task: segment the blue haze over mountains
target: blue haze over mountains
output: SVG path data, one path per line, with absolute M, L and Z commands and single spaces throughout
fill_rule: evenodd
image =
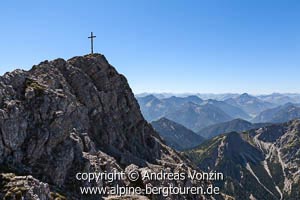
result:
M 191 130 L 205 137 L 211 137 L 220 134 L 223 129 L 217 126 L 230 128 L 228 129 L 224 128 L 224 131 L 228 130 L 233 131 L 240 131 L 244 130 L 243 127 L 247 130 L 254 128 L 260 127 L 260 123 L 281 123 L 298 118 L 300 118 L 300 94 L 285 94 L 275 93 L 267 95 L 251 95 L 246 93 L 242 94 L 234 94 L 230 93 L 226 94 L 188 94 L 157 93 L 151 94 L 145 93 L 136 95 L 141 110 L 146 120 L 150 122 L 159 120 L 161 118 L 165 118 L 182 125 Z M 208 130 L 219 130 L 216 132 L 202 135 L 205 128 L 211 128 Z

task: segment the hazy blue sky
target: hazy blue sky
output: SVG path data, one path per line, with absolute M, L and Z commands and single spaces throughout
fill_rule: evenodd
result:
M 300 92 L 300 1 L 296 0 L 193 0 L 140 0 L 74 1 L 57 0 L 45 1 L 35 0 L 17 1 L 12 0 L 1 2 L 0 11 L 0 74 L 16 68 L 27 69 L 45 59 L 49 60 L 61 57 L 66 59 L 78 55 L 88 54 L 90 50 L 88 36 L 91 30 L 97 35 L 95 42 L 95 51 L 104 54 L 112 65 L 116 67 L 118 71 L 124 74 L 135 92 L 197 92 L 204 93 L 211 92 L 215 93 L 232 92 L 267 93 L 276 92 Z

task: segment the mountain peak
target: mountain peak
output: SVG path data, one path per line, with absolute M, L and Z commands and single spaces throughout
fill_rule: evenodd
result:
M 69 188 L 74 188 L 76 173 L 81 172 L 93 173 L 100 168 L 110 173 L 114 169 L 121 171 L 126 171 L 126 166 L 133 165 L 141 172 L 143 167 L 147 166 L 147 170 L 153 171 L 155 167 L 152 163 L 158 166 L 166 159 L 168 164 L 163 165 L 172 168 L 189 163 L 172 149 L 164 144 L 158 134 L 143 118 L 136 100 L 124 76 L 118 73 L 115 68 L 111 66 L 102 54 L 92 54 L 94 55 L 77 56 L 68 60 L 60 59 L 42 62 L 28 71 L 18 70 L 0 77 L 0 161 L 1 169 L 9 169 L 9 173 L 31 175 L 48 183 L 64 192 L 68 199 L 81 199 L 77 186 L 76 191 Z M 110 187 L 111 183 L 102 182 L 104 187 Z M 0 197 L 3 197 L 3 189 L 1 184 L 0 191 Z M 84 181 L 75 183 L 87 185 Z M 50 188 L 46 195 L 50 197 Z M 130 183 L 123 182 L 120 184 L 125 185 Z M 99 195 L 94 198 L 103 199 Z M 97 183 L 88 183 L 93 185 Z
M 174 121 L 167 119 L 169 118 L 163 117 L 159 119 L 155 122 L 163 122 L 174 123 L 176 122 L 172 122 Z
M 155 99 L 159 99 L 157 97 L 152 94 L 142 97 L 139 98 L 149 100 Z
M 196 95 L 190 95 L 185 98 L 192 100 L 196 100 L 199 101 L 199 100 L 203 101 L 201 98 Z
M 232 122 L 246 123 L 251 123 L 245 120 L 240 118 L 235 118 L 237 119 L 233 119 Z
M 244 93 L 239 96 L 238 97 L 238 98 L 243 99 L 251 99 L 256 97 L 249 95 L 248 93 Z
M 187 149 L 192 148 L 198 145 L 204 141 L 204 138 L 198 135 L 191 130 L 190 130 L 182 125 L 181 125 L 164 117 L 160 119 L 151 123 L 154 128 L 166 142 L 167 144 L 177 150 L 181 151 Z

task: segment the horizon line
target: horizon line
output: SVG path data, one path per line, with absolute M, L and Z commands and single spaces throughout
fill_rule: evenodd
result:
M 151 94 L 166 94 L 183 95 L 194 95 L 198 94 L 203 95 L 218 95 L 231 94 L 235 95 L 233 94 L 242 95 L 240 94 L 256 95 L 267 95 L 278 94 L 282 94 L 290 95 L 295 94 L 300 95 L 300 92 L 282 92 L 260 93 L 241 92 L 224 92 L 218 93 L 210 92 L 212 93 L 202 92 L 204 93 L 198 92 L 134 92 L 133 91 L 134 95 Z

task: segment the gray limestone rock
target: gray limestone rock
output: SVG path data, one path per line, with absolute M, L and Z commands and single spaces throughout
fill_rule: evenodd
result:
M 124 76 L 118 73 L 107 61 L 103 55 L 95 54 L 79 57 L 75 57 L 67 61 L 60 59 L 52 61 L 45 61 L 27 71 L 17 70 L 0 77 L 0 157 L 1 173 L 12 172 L 16 174 L 31 175 L 39 180 L 48 184 L 53 188 L 52 197 L 61 193 L 68 199 L 98 199 L 103 195 L 83 196 L 79 194 L 79 186 L 92 186 L 111 187 L 116 184 L 125 185 L 131 184 L 129 180 L 116 181 L 111 184 L 102 180 L 95 182 L 78 181 L 74 178 L 78 172 L 124 171 L 127 165 L 134 164 L 141 173 L 146 169 L 151 171 L 159 169 L 165 170 L 166 165 L 172 170 L 178 169 L 187 170 L 181 166 L 187 165 L 188 161 L 162 142 L 159 136 L 143 118 L 136 100 Z M 36 180 L 31 179 L 39 184 L 32 189 L 34 195 L 41 199 L 50 199 L 49 192 L 49 187 Z M 37 199 L 26 192 L 19 194 L 26 199 Z M 151 183 L 157 185 L 168 185 L 167 180 L 162 183 L 157 182 Z M 161 195 L 157 195 L 151 199 L 166 199 Z M 175 199 L 185 199 L 179 195 L 171 197 Z M 199 196 L 188 196 L 189 199 L 199 199 Z M 187 184 L 178 182 L 174 184 Z M 3 195 L 7 194 L 1 191 Z

